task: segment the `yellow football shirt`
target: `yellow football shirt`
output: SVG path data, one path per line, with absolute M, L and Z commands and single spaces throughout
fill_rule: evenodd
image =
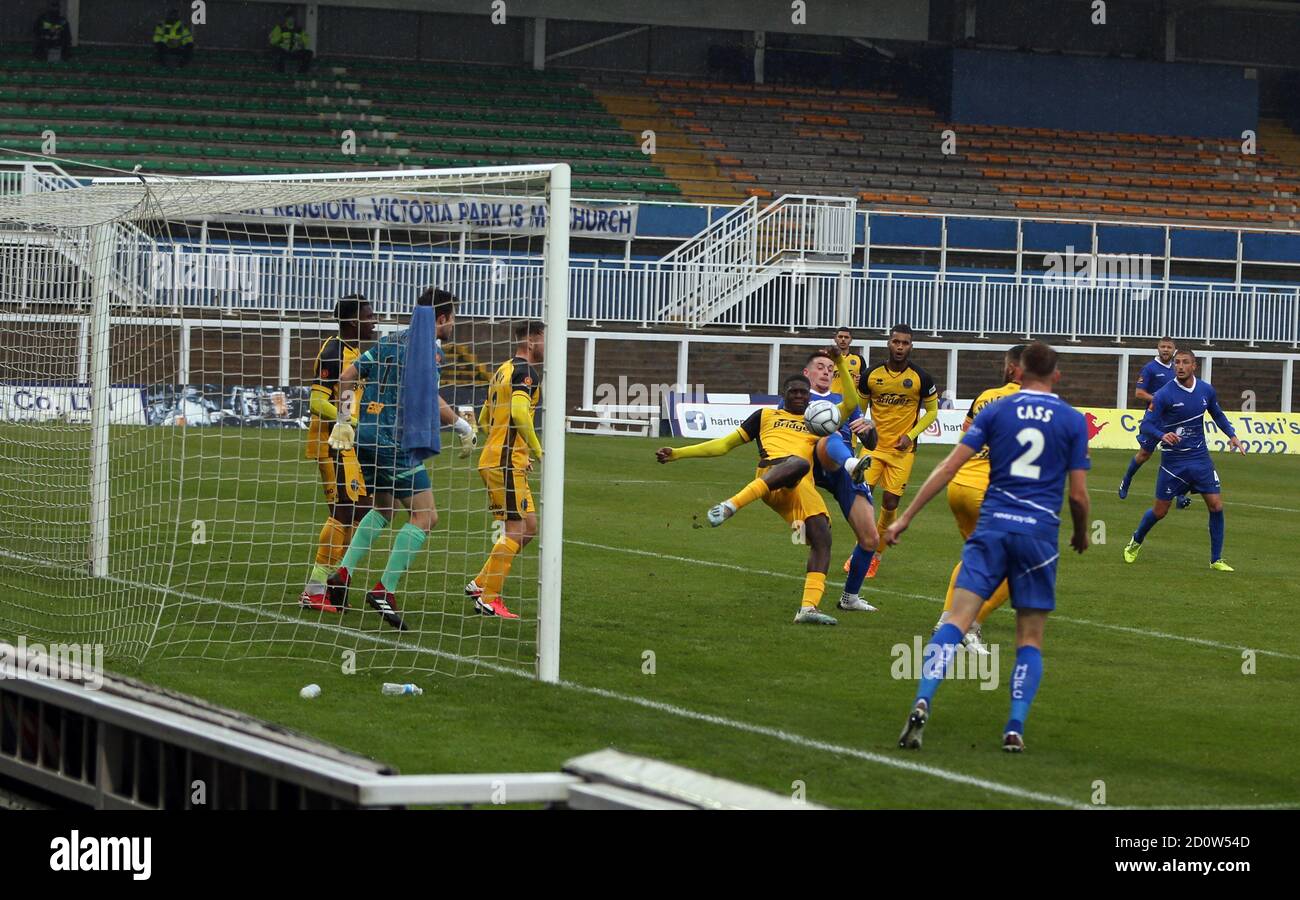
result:
M 951 483 L 967 486 L 982 491 L 987 491 L 990 475 L 989 451 L 986 444 L 964 464 L 953 477 Z M 968 423 L 972 421 L 984 407 L 997 400 L 1013 394 L 1020 390 L 1020 385 L 1015 382 L 1009 382 L 1003 386 L 986 390 L 978 396 L 968 411 L 966 417 Z
M 313 365 L 313 391 L 326 390 L 330 402 L 337 409 L 343 400 L 339 388 L 339 379 L 342 373 L 356 361 L 360 354 L 360 349 L 345 342 L 336 335 L 332 335 L 323 343 Z M 329 458 L 328 436 L 334 422 L 328 422 L 313 414 L 310 418 L 307 437 L 306 454 L 307 459 L 318 459 Z
M 752 440 L 757 443 L 761 464 L 793 456 L 812 462 L 814 450 L 819 438 L 806 428 L 803 413 L 795 414 L 783 409 L 765 407 L 754 412 L 739 428 L 747 443 Z
M 541 372 L 521 357 L 514 357 L 498 368 L 491 381 L 483 415 L 489 435 L 478 460 L 478 468 L 496 468 L 525 467 L 529 463 L 530 455 L 527 441 L 515 426 L 512 418 L 511 401 L 514 393 L 521 393 L 528 397 L 531 412 L 535 412 L 541 398 Z
M 879 435 L 879 448 L 892 448 L 900 436 L 907 434 L 919 421 L 925 399 L 937 398 L 937 388 L 931 376 L 923 370 L 909 363 L 899 373 L 890 369 L 884 364 L 872 368 L 862 380 L 863 407 L 868 410 Z M 917 442 L 913 440 L 910 451 L 915 452 Z

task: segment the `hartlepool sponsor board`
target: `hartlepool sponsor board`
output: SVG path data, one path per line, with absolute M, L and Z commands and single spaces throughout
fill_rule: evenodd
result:
M 696 439 L 711 439 L 725 436 L 732 433 L 750 416 L 757 410 L 768 407 L 776 407 L 781 398 L 774 395 L 742 394 L 722 394 L 708 393 L 703 400 L 686 399 L 683 395 L 672 394 L 668 396 L 670 426 L 673 436 Z

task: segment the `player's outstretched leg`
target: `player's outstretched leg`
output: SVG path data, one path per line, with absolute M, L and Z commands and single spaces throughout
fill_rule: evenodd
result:
M 708 520 L 711 526 L 717 527 L 737 512 L 754 501 L 767 498 L 771 491 L 794 487 L 811 469 L 810 463 L 802 458 L 789 457 L 770 467 L 764 475 L 753 480 L 735 496 L 711 508 L 708 512 Z
M 717 528 L 742 508 L 752 502 L 766 498 L 770 492 L 770 485 L 762 478 L 755 478 L 734 496 L 710 508 L 707 513 L 707 518 L 710 525 Z

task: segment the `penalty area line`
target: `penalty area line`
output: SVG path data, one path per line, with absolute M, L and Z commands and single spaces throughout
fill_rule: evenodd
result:
M 1053 612 L 1052 619 L 1060 622 L 1160 639 L 1177 641 L 1220 650 L 1229 650 L 1241 653 L 1249 650 L 1260 655 L 1283 659 L 1300 661 L 1300 655 L 1232 644 L 1201 638 L 1064 616 Z M 758 569 L 746 566 L 708 560 L 702 560 L 651 551 L 566 539 L 565 543 L 589 548 L 649 557 L 758 575 L 765 577 L 803 581 L 805 576 Z M 942 599 L 926 595 L 893 590 L 872 584 L 873 591 L 898 597 L 942 603 Z
M 1089 805 L 1063 797 L 1031 790 L 930 765 L 908 761 L 861 749 L 827 742 L 780 729 L 701 712 L 647 698 L 561 679 L 557 684 L 559 688 L 632 705 L 684 719 L 713 725 L 773 739 L 802 748 L 852 758 L 1028 801 L 1073 809 L 1094 809 Z M 104 579 L 119 585 L 214 605 L 266 618 L 276 622 L 354 636 L 372 643 L 394 649 L 432 655 L 444 659 L 469 663 L 497 673 L 536 680 L 534 672 L 424 646 L 404 643 L 385 636 L 324 622 L 316 622 L 247 604 L 223 600 L 113 576 Z M 0 555 L 28 562 L 46 564 L 43 560 L 0 550 Z

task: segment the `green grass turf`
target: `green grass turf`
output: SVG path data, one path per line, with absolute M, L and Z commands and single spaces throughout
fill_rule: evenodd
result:
M 1044 679 L 1027 728 L 1028 753 L 1012 758 L 998 749 L 1014 652 L 1012 615 L 1006 608 L 991 616 L 984 635 L 1001 650 L 997 690 L 958 680 L 941 687 L 921 753 L 895 748 L 916 682 L 892 678 L 893 648 L 929 634 L 961 544 L 942 496 L 923 513 L 865 590 L 881 613 L 841 614 L 839 628 L 794 627 L 805 554 L 778 517 L 758 505 L 719 529 L 693 529 L 691 518 L 753 477 L 753 451 L 659 467 L 652 458 L 659 439 L 571 436 L 568 443 L 561 688 L 505 674 L 460 678 L 426 672 L 397 676 L 377 669 L 392 665 L 470 674 L 473 664 L 393 646 L 394 634 L 369 612 L 339 618 L 298 612 L 294 603 L 322 514 L 313 465 L 302 459 L 300 434 L 192 430 L 185 441 L 184 478 L 148 496 L 169 511 L 114 539 L 114 572 L 128 559 L 132 579 L 171 585 L 170 596 L 119 584 L 110 595 L 84 600 L 93 583 L 0 557 L 0 633 L 72 637 L 91 618 L 49 615 L 90 610 L 115 647 L 152 648 L 140 663 L 118 654 L 111 667 L 279 722 L 416 772 L 555 770 L 566 758 L 609 745 L 783 792 L 803 781 L 810 801 L 853 807 L 1014 807 L 1089 804 L 1102 780 L 1108 805 L 1300 805 L 1300 727 L 1294 715 L 1300 678 L 1300 634 L 1287 625 L 1295 594 L 1290 555 L 1300 510 L 1295 457 L 1216 457 L 1227 501 L 1227 575 L 1210 572 L 1204 507 L 1172 512 L 1152 533 L 1137 565 L 1125 566 L 1119 553 L 1151 496 L 1156 465 L 1143 468 L 1126 503 L 1113 494 L 1130 453 L 1094 450 L 1093 515 L 1107 538 L 1080 558 L 1067 550 L 1060 565 L 1057 612 L 1048 623 Z M 522 668 L 532 659 L 532 625 L 470 617 L 459 592 L 489 546 L 480 488 L 466 465 L 444 458 L 434 480 L 443 519 L 398 597 L 422 631 L 403 643 Z M 177 461 L 148 432 L 114 443 L 127 472 L 132 458 Z M 833 566 L 824 607 L 831 612 L 851 538 L 835 513 Z M 395 678 L 420 682 L 423 697 L 381 698 L 378 683 Z M 914 491 L 944 450 L 923 446 L 912 481 Z M 536 576 L 536 549 L 528 548 L 515 569 L 525 581 Z M 338 665 L 349 648 L 358 648 L 362 673 L 345 676 Z M 324 688 L 319 700 L 303 701 L 296 691 L 312 680 Z M 189 542 L 195 519 L 208 523 L 206 544 Z M 1254 648 L 1256 674 L 1243 674 L 1242 647 Z M 125 498 L 139 487 L 127 479 L 115 484 Z M 644 673 L 646 651 L 654 653 L 654 674 Z M 60 531 L 75 544 L 75 522 Z

